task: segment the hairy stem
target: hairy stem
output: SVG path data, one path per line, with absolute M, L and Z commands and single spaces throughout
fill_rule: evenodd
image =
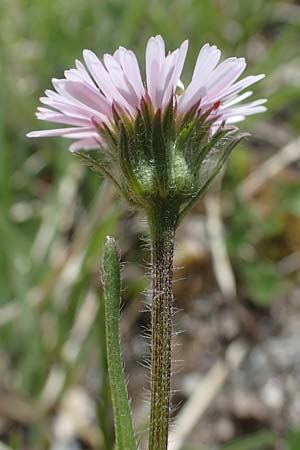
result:
M 170 220 L 167 213 L 163 218 L 153 214 L 149 219 L 152 249 L 152 284 L 151 347 L 151 406 L 150 419 L 149 450 L 166 450 L 168 446 L 168 435 L 170 403 L 171 352 L 172 325 L 173 293 L 172 285 L 173 279 L 173 263 L 175 228 L 175 220 Z

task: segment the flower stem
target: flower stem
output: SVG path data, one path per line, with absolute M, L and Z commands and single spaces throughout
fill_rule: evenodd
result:
M 172 287 L 173 279 L 173 262 L 175 231 L 175 220 L 170 220 L 168 214 L 164 214 L 162 218 L 154 214 L 149 217 L 150 232 L 152 248 L 152 298 L 151 333 L 151 408 L 150 417 L 149 450 L 166 450 L 168 446 L 168 435 L 170 403 L 171 352 L 172 324 L 173 300 L 173 291 Z

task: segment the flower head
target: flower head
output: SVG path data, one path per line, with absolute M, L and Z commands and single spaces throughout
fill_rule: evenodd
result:
M 184 41 L 178 49 L 166 55 L 164 40 L 160 35 L 149 39 L 146 50 L 146 83 L 143 82 L 137 58 L 131 50 L 121 47 L 112 55 L 105 53 L 102 63 L 95 54 L 87 49 L 83 51 L 84 65 L 77 59 L 75 68 L 65 71 L 65 79 L 52 79 L 54 90 L 47 90 L 40 100 L 46 107 L 39 107 L 37 113 L 39 119 L 66 125 L 56 129 L 30 132 L 28 137 L 61 136 L 76 140 L 69 149 L 88 161 L 93 167 L 109 176 L 130 200 L 140 205 L 159 193 L 161 198 L 179 195 L 181 204 L 189 193 L 195 197 L 201 188 L 225 159 L 228 149 L 232 148 L 242 136 L 230 124 L 242 121 L 246 116 L 265 111 L 264 99 L 246 103 L 242 102 L 252 95 L 252 91 L 242 91 L 263 78 L 263 74 L 239 79 L 246 67 L 245 58 L 229 58 L 220 63 L 221 53 L 217 47 L 206 44 L 200 50 L 190 84 L 185 89 L 180 80 L 188 48 L 188 41 Z M 101 149 L 101 152 L 93 152 L 93 157 L 81 150 Z M 208 175 L 205 181 L 204 172 Z

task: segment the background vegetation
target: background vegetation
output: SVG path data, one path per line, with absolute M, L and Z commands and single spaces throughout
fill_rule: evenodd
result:
M 182 413 L 204 385 L 204 391 L 190 411 L 195 425 L 182 440 L 182 450 L 266 450 L 277 449 L 300 450 L 299 330 L 300 206 L 299 164 L 300 156 L 300 7 L 297 1 L 245 0 L 148 0 L 72 0 L 0 0 L 0 267 L 0 448 L 27 449 L 112 449 L 112 423 L 103 344 L 103 311 L 96 295 L 101 289 L 98 272 L 104 238 L 109 233 L 119 238 L 124 268 L 123 348 L 136 421 L 142 445 L 147 424 L 147 407 L 144 402 L 148 371 L 141 365 L 148 351 L 141 334 L 149 322 L 149 315 L 143 312 L 147 282 L 144 275 L 149 252 L 140 245 L 146 230 L 142 219 L 117 198 L 112 188 L 100 180 L 67 152 L 67 141 L 60 139 L 30 140 L 25 138 L 26 132 L 41 127 L 34 116 L 39 97 L 50 84 L 51 77 L 62 77 L 64 69 L 72 67 L 84 48 L 90 48 L 100 55 L 122 45 L 134 49 L 143 62 L 145 45 L 149 36 L 159 33 L 163 35 L 170 50 L 189 37 L 190 47 L 183 82 L 188 82 L 199 48 L 207 41 L 218 45 L 226 56 L 247 56 L 249 74 L 266 73 L 268 77 L 255 88 L 256 96 L 268 97 L 268 112 L 247 121 L 243 127 L 253 135 L 234 152 L 223 178 L 186 220 L 179 231 L 177 258 L 178 274 L 175 290 L 177 302 L 176 329 L 184 331 L 176 337 L 175 357 L 183 361 L 174 375 L 174 415 Z M 212 394 L 205 405 L 205 392 Z

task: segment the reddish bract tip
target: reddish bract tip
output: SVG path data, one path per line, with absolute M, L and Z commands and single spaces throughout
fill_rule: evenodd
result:
M 213 110 L 218 109 L 220 107 L 221 103 L 220 99 L 219 101 L 215 102 L 213 106 Z

